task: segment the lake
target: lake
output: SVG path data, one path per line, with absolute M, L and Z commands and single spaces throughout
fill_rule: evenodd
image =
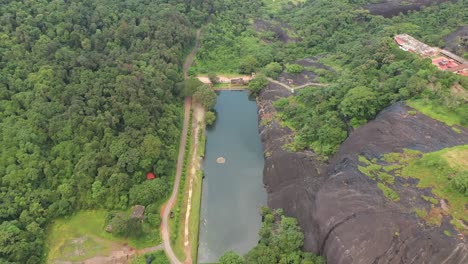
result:
M 215 109 L 217 113 L 216 124 L 206 130 L 206 151 L 203 165 L 204 175 L 201 211 L 198 259 L 198 263 L 210 263 L 215 262 L 227 251 L 232 250 L 242 255 L 246 253 L 257 244 L 259 237 L 258 232 L 261 226 L 260 208 L 267 203 L 267 194 L 262 182 L 264 161 L 262 147 L 258 131 L 257 108 L 256 101 L 249 99 L 248 91 L 221 91 L 218 96 L 218 100 Z M 226 159 L 224 164 L 217 163 L 219 157 Z

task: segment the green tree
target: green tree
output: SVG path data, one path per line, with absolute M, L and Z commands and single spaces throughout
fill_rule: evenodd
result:
M 287 73 L 298 74 L 304 71 L 304 67 L 302 65 L 296 64 L 286 64 L 286 71 Z
M 210 73 L 209 72 L 208 77 L 212 84 L 217 84 L 219 81 L 219 79 L 217 75 L 215 74 L 217 73 Z
M 217 94 L 215 92 L 212 88 L 206 85 L 201 85 L 203 86 L 198 87 L 196 91 L 193 95 L 193 97 L 196 101 L 200 102 L 205 109 L 211 109 L 215 106 L 217 98 Z
M 258 67 L 258 62 L 256 58 L 252 56 L 246 56 L 242 61 L 239 68 L 239 73 L 246 74 L 250 74 L 254 72 L 255 72 L 257 65 Z
M 257 75 L 256 77 L 249 82 L 249 90 L 250 90 L 252 94 L 258 95 L 262 89 L 266 87 L 268 85 L 268 81 L 266 77 L 262 75 Z
M 279 63 L 275 62 L 272 62 L 265 66 L 264 71 L 265 75 L 271 78 L 276 79 L 278 78 L 280 73 L 281 73 L 282 69 L 282 67 Z
M 244 262 L 243 258 L 236 253 L 232 251 L 229 251 L 224 254 L 224 255 L 220 257 L 219 262 L 219 264 L 244 264 Z
M 205 114 L 205 121 L 208 126 L 209 126 L 213 125 L 216 120 L 216 114 L 212 111 L 207 111 Z
M 339 107 L 342 114 L 348 118 L 369 119 L 374 117 L 376 113 L 378 105 L 377 94 L 373 90 L 369 88 L 364 86 L 360 86 L 352 89 L 348 91 L 341 103 Z

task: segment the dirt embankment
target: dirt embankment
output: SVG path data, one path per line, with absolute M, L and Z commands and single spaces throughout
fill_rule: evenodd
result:
M 401 13 L 405 14 L 409 12 L 407 11 L 419 10 L 426 6 L 428 6 L 450 1 L 454 2 L 456 0 L 384 0 L 378 3 L 375 3 L 364 6 L 364 8 L 369 10 L 371 14 L 376 15 L 381 15 L 384 17 L 388 18 L 399 15 Z
M 429 203 L 419 198 L 414 200 L 415 193 L 424 191 L 407 185 L 395 185 L 401 197 L 401 202 L 395 203 L 386 199 L 374 181 L 357 170 L 358 156 L 363 154 L 370 159 L 379 157 L 384 153 L 400 151 L 404 148 L 417 149 L 424 152 L 435 151 L 444 148 L 468 143 L 468 129 L 458 133 L 448 126 L 420 114 L 412 115 L 407 112 L 411 109 L 400 102 L 386 109 L 373 121 L 355 131 L 342 145 L 338 153 L 325 165 L 313 152 L 307 151 L 293 153 L 286 150 L 285 146 L 293 139 L 292 131 L 279 125 L 274 118 L 275 111 L 271 102 L 290 94 L 276 84 L 271 84 L 258 97 L 261 138 L 265 153 L 264 182 L 268 192 L 268 206 L 275 208 L 283 208 L 286 214 L 297 218 L 305 234 L 305 249 L 325 256 L 330 264 L 368 263 L 468 263 L 468 244 L 456 236 L 448 237 L 443 232 L 446 227 L 428 227 L 414 214 L 414 206 Z

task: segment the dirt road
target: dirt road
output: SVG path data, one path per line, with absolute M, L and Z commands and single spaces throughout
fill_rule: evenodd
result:
M 184 103 L 184 115 L 183 128 L 180 142 L 178 160 L 177 158 L 177 163 L 175 179 L 173 189 L 171 196 L 166 204 L 163 209 L 162 213 L 162 220 L 161 229 L 164 249 L 168 257 L 173 264 L 181 264 L 181 263 L 176 256 L 171 246 L 170 240 L 169 227 L 169 216 L 172 209 L 175 203 L 177 196 L 179 188 L 183 167 L 184 160 L 185 148 L 187 141 L 187 133 L 189 124 L 191 104 L 191 97 L 186 97 Z
M 187 143 L 187 134 L 189 125 L 191 105 L 191 97 L 186 97 L 184 103 L 184 115 L 183 128 L 180 143 L 174 184 L 171 196 L 168 201 L 165 205 L 161 214 L 162 216 L 161 230 L 164 249 L 166 253 L 172 264 L 181 264 L 182 262 L 178 259 L 173 250 L 171 246 L 169 230 L 169 216 L 172 209 L 175 203 L 179 189 L 180 183 L 183 167 L 185 151 L 185 147 Z M 183 65 L 184 78 L 187 79 L 189 78 L 188 71 L 192 63 L 198 49 L 200 45 L 199 40 L 201 29 L 198 29 L 196 33 L 195 47 L 193 49 L 187 57 Z M 187 255 L 189 258 L 190 254 Z

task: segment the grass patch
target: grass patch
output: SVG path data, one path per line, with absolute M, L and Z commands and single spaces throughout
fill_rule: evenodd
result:
M 452 235 L 452 233 L 448 230 L 444 230 L 444 234 L 449 237 L 453 236 Z
M 420 99 L 406 101 L 406 104 L 424 114 L 434 119 L 442 122 L 450 126 L 458 125 L 461 126 L 468 127 L 468 105 L 463 104 L 453 109 L 448 108 L 442 104 L 432 101 Z
M 421 197 L 426 201 L 427 201 L 433 204 L 433 205 L 437 205 L 439 204 L 439 200 L 435 198 L 428 196 L 422 195 Z
M 468 222 L 468 211 L 465 209 L 468 202 L 468 197 L 453 188 L 450 182 L 455 175 L 466 168 L 463 157 L 468 149 L 467 145 L 444 149 L 440 151 L 425 154 L 419 159 L 414 159 L 407 167 L 403 168 L 402 173 L 405 177 L 419 178 L 418 187 L 423 188 L 431 188 L 433 194 L 440 198 L 444 199 L 448 201 L 448 213 L 456 220 L 460 220 Z M 439 220 L 439 216 L 438 212 L 432 212 L 432 217 L 428 218 L 430 223 L 437 224 Z M 462 232 L 463 228 L 458 230 Z
M 422 195 L 419 197 L 431 203 L 431 210 L 428 212 L 422 209 L 415 209 L 415 213 L 421 218 L 425 220 L 427 224 L 435 226 L 440 226 L 444 215 L 449 215 L 453 218 L 451 222 L 456 229 L 462 232 L 466 230 L 462 223 L 468 221 L 468 211 L 466 207 L 468 203 L 467 181 L 468 175 L 468 145 L 464 145 L 424 154 L 416 150 L 404 149 L 403 153 L 390 153 L 384 154 L 380 160 L 374 160 L 370 161 L 360 155 L 359 162 L 367 166 L 358 166 L 359 171 L 373 179 L 379 181 L 378 186 L 383 192 L 386 197 L 394 201 L 398 201 L 399 197 L 397 193 L 387 185 L 394 184 L 394 176 L 399 176 L 405 178 L 414 178 L 419 180 L 416 187 L 423 189 L 427 188 L 431 189 L 432 195 Z M 442 206 L 438 207 L 440 198 L 447 201 L 447 206 Z M 410 187 L 404 184 L 405 187 Z
M 379 182 L 377 185 L 379 189 L 381 189 L 384 195 L 384 196 L 393 201 L 396 202 L 400 200 L 400 196 L 392 189 L 388 187 L 384 184 Z
M 71 261 L 81 261 L 99 255 L 106 255 L 123 244 L 127 242 L 130 246 L 138 249 L 153 246 L 160 243 L 159 230 L 156 228 L 152 228 L 147 224 L 143 225 L 144 235 L 137 239 L 133 238 L 129 239 L 115 236 L 109 233 L 104 230 L 106 217 L 108 212 L 104 210 L 93 210 L 91 211 L 81 211 L 70 217 L 55 220 L 53 224 L 48 229 L 47 245 L 48 249 L 48 263 L 54 260 Z
M 423 209 L 417 208 L 414 210 L 417 216 L 421 218 L 425 218 L 427 214 L 427 211 Z

